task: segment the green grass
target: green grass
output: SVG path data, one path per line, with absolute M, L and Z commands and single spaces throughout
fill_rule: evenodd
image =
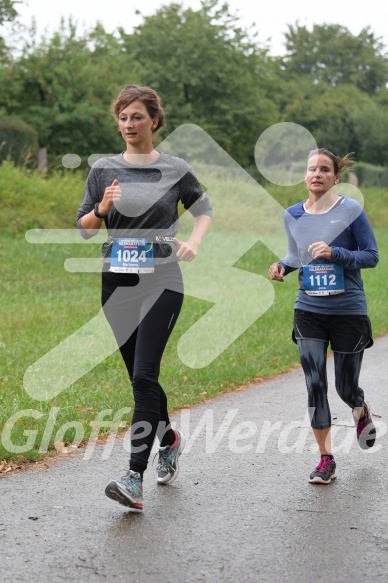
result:
M 24 232 L 31 228 L 73 228 L 85 177 L 76 173 L 48 177 L 15 169 L 4 163 L 0 171 L 1 233 L 0 237 L 2 274 L 1 296 L 0 367 L 1 430 L 0 460 L 37 459 L 46 453 L 46 444 L 50 451 L 79 437 L 86 441 L 94 429 L 96 416 L 105 409 L 108 421 L 122 408 L 134 406 L 126 371 L 117 351 L 48 402 L 30 398 L 23 386 L 23 375 L 31 365 L 97 314 L 100 307 L 100 275 L 96 273 L 68 273 L 63 266 L 68 257 L 99 257 L 100 244 L 74 245 L 34 245 L 25 241 Z M 206 185 L 214 203 L 216 220 L 192 269 L 208 254 L 216 259 L 215 267 L 210 261 L 210 275 L 203 274 L 207 296 L 205 301 L 199 293 L 186 296 L 181 314 L 165 352 L 160 379 L 168 394 L 171 411 L 195 404 L 237 387 L 290 369 L 299 363 L 297 348 L 291 340 L 292 314 L 297 288 L 296 272 L 287 277 L 284 284 L 274 284 L 275 296 L 271 307 L 245 330 L 221 355 L 204 368 L 191 368 L 178 359 L 177 350 L 180 338 L 212 307 L 211 293 L 217 292 L 216 268 L 222 269 L 222 258 L 232 258 L 236 269 L 262 276 L 267 281 L 268 265 L 277 259 L 276 254 L 257 238 L 257 232 L 263 233 L 277 249 L 284 244 L 272 221 L 262 222 L 258 232 L 257 225 L 261 219 L 255 208 L 255 186 L 229 183 L 219 190 L 217 177 L 208 175 Z M 369 309 L 375 337 L 388 331 L 388 315 L 384 305 L 388 250 L 387 209 L 388 191 L 364 191 L 365 206 L 377 236 L 381 259 L 377 269 L 363 271 Z M 302 198 L 301 187 L 290 189 L 267 187 L 283 207 Z M 243 294 L 244 290 L 234 290 L 226 278 L 220 280 L 230 294 Z M 195 290 L 196 280 L 185 267 L 189 289 Z M 132 415 L 127 412 L 123 416 L 121 430 L 126 430 Z M 182 219 L 182 236 L 191 226 L 185 215 Z M 7 431 L 18 451 L 8 451 Z M 11 427 L 12 416 L 24 411 Z M 245 191 L 243 204 L 236 194 Z M 241 302 L 241 318 L 244 314 L 245 303 Z M 64 434 L 65 423 L 73 424 Z M 25 450 L 29 438 L 32 446 Z M 222 325 L 227 329 L 227 319 Z

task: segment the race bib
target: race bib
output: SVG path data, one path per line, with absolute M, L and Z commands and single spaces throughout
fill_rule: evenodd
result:
M 117 273 L 150 273 L 154 272 L 154 256 L 153 243 L 145 239 L 115 238 L 112 243 L 111 257 L 110 262 L 110 271 Z
M 311 264 L 303 266 L 303 282 L 304 288 L 307 294 L 313 296 L 324 296 L 340 294 L 345 292 L 344 277 L 344 272 L 343 267 L 336 264 Z

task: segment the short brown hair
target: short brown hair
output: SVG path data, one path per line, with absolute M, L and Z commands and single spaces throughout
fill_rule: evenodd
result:
M 334 173 L 337 174 L 341 173 L 348 168 L 352 166 L 356 161 L 351 157 L 354 153 L 352 152 L 347 154 L 341 158 L 337 156 L 330 151 L 324 148 L 316 148 L 318 149 L 311 150 L 308 155 L 307 162 L 312 156 L 321 154 L 325 155 L 331 159 L 333 163 L 334 167 Z
M 158 117 L 158 123 L 153 131 L 155 132 L 160 129 L 165 125 L 165 113 L 162 104 L 162 100 L 155 90 L 147 86 L 131 85 L 126 85 L 119 93 L 117 97 L 111 104 L 111 112 L 117 120 L 121 111 L 135 101 L 139 101 L 143 103 L 147 110 L 147 111 L 151 118 Z

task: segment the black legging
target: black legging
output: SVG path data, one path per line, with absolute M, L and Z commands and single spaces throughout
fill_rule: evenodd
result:
M 166 395 L 158 380 L 161 360 L 167 342 L 179 315 L 183 300 L 183 289 L 180 268 L 176 265 L 160 268 L 156 274 L 146 274 L 139 276 L 135 274 L 117 274 L 103 271 L 102 278 L 102 303 L 105 315 L 114 333 L 132 384 L 135 403 L 131 429 L 131 445 L 130 468 L 142 472 L 146 469 L 151 449 L 156 435 L 162 441 L 163 437 L 171 431 Z
M 326 364 L 328 343 L 318 340 L 310 340 L 305 339 L 297 341 L 301 363 L 305 376 L 308 394 L 308 404 L 311 426 L 316 429 L 325 429 L 331 427 L 331 415 L 327 395 L 328 390 Z M 364 406 L 364 393 L 358 384 L 364 350 L 357 353 L 344 353 L 334 352 L 335 384 L 338 395 L 351 409 Z

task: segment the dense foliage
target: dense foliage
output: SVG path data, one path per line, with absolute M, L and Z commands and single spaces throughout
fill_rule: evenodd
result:
M 6 117 L 0 116 L 0 162 L 7 159 L 11 160 L 17 164 L 32 165 L 36 159 L 38 151 L 38 135 L 36 130 L 18 118 Z
M 311 28 L 290 23 L 285 38 L 286 54 L 282 57 L 270 56 L 267 44 L 259 41 L 256 34 L 241 27 L 237 16 L 231 14 L 228 5 L 220 0 L 202 0 L 200 9 L 195 11 L 178 3 L 166 4 L 131 31 L 121 28 L 109 34 L 100 23 L 91 30 L 79 32 L 72 21 L 62 21 L 56 33 L 39 39 L 33 27 L 0 51 L 0 115 L 17 117 L 32 126 L 37 133 L 40 147 L 47 148 L 51 162 L 59 160 L 65 153 L 75 153 L 85 159 L 91 154 L 116 152 L 122 147 L 109 107 L 118 90 L 127 83 L 151 84 L 162 95 L 168 116 L 168 126 L 163 137 L 182 124 L 193 123 L 200 126 L 244 167 L 254 169 L 254 147 L 259 136 L 268 126 L 281 121 L 291 121 L 306 127 L 314 136 L 320 146 L 328 147 L 338 153 L 355 152 L 356 158 L 370 164 L 388 166 L 388 63 L 384 45 L 367 26 L 356 36 L 340 25 L 315 25 Z M 16 17 L 17 1 L 0 0 L 0 26 Z

